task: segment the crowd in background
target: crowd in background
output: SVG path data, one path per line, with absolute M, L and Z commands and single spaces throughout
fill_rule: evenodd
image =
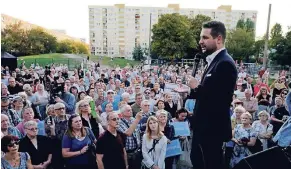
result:
M 2 67 L 1 74 L 1 145 L 2 155 L 1 166 L 6 169 L 15 168 L 34 168 L 38 169 L 51 168 L 58 169 L 67 168 L 72 169 L 83 168 L 128 169 L 150 168 L 154 169 L 191 168 L 191 161 L 177 156 L 166 157 L 167 145 L 174 139 L 179 139 L 183 152 L 191 152 L 191 134 L 189 137 L 175 136 L 174 122 L 186 122 L 191 130 L 190 121 L 194 113 L 195 100 L 188 98 L 189 91 L 197 86 L 203 75 L 203 70 L 198 71 L 196 77 L 192 77 L 192 70 L 186 66 L 161 66 L 156 69 L 144 70 L 139 67 L 131 68 L 127 67 L 114 69 L 100 68 L 99 64 L 89 64 L 70 73 L 65 65 L 52 64 L 43 68 L 36 64 L 26 69 L 25 65 L 12 71 L 7 67 Z M 278 79 L 269 85 L 269 71 L 261 70 L 253 83 L 254 76 L 246 73 L 243 67 L 239 67 L 239 71 L 237 83 L 230 109 L 230 117 L 232 122 L 233 138 L 224 147 L 226 156 L 225 163 L 227 167 L 233 167 L 243 158 L 253 153 L 267 149 L 279 143 L 283 146 L 287 146 L 291 144 L 278 139 L 274 141 L 273 137 L 282 130 L 281 126 L 290 119 L 291 110 L 290 85 L 285 71 L 280 72 Z

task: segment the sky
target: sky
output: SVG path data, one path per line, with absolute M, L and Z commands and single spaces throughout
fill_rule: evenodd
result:
M 87 43 L 89 40 L 89 19 L 88 5 L 98 5 L 102 6 L 104 5 L 111 6 L 115 4 L 124 4 L 127 6 L 161 7 L 167 7 L 168 4 L 180 4 L 180 8 L 190 8 L 213 9 L 217 9 L 218 6 L 223 5 L 232 5 L 232 10 L 254 10 L 258 11 L 258 15 L 256 29 L 256 37 L 262 37 L 266 31 L 268 12 L 268 4 L 271 3 L 272 7 L 270 27 L 276 23 L 280 23 L 283 28 L 283 32 L 287 32 L 287 26 L 291 26 L 291 0 L 203 0 L 199 1 L 195 0 L 101 0 L 27 0 L 5 0 L 0 2 L 0 8 L 1 14 L 6 14 L 31 23 L 50 29 L 65 29 L 68 35 L 79 38 L 86 38 Z

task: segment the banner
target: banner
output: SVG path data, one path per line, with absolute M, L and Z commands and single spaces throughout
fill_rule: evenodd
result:
M 169 157 L 178 155 L 182 154 L 181 146 L 179 140 L 180 139 L 174 139 L 176 140 L 172 140 L 170 144 L 167 144 L 166 155 L 166 157 Z
M 190 130 L 188 122 L 172 122 L 174 123 L 170 123 L 174 126 L 175 132 L 175 137 L 180 136 L 190 136 Z

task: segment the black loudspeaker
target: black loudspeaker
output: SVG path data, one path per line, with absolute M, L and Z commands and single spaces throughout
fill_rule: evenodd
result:
M 279 147 L 274 147 L 264 151 L 254 154 L 243 159 L 236 165 L 235 165 L 233 169 L 291 169 L 291 162 L 288 158 L 284 151 Z

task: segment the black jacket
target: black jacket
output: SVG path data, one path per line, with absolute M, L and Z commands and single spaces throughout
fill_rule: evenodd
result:
M 196 99 L 196 101 L 193 118 L 191 122 L 193 127 L 193 131 L 196 139 L 198 142 L 209 141 L 210 140 L 218 142 L 229 141 L 232 137 L 232 133 L 231 122 L 229 113 L 229 109 L 231 104 L 238 73 L 234 62 L 232 58 L 225 49 L 218 53 L 209 66 L 203 75 L 200 84 L 196 90 L 191 90 L 190 98 Z

